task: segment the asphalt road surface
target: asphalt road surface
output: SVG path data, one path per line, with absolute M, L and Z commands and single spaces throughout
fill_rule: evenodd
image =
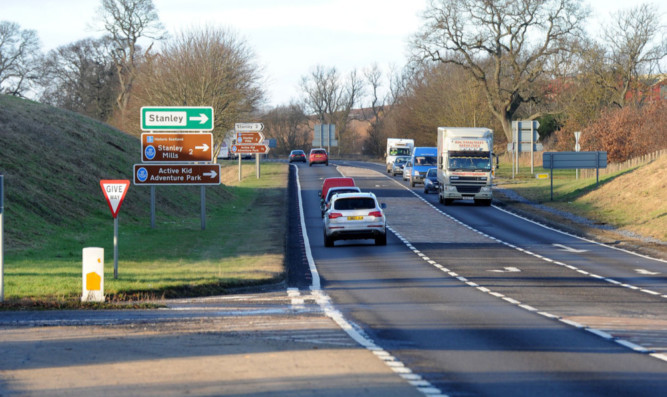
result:
M 667 393 L 667 321 L 665 263 L 575 238 L 522 219 L 494 207 L 478 207 L 464 201 L 448 207 L 438 204 L 436 194 L 424 195 L 421 186 L 410 190 L 400 177 L 387 177 L 380 166 L 341 162 L 340 167 L 303 167 L 299 169 L 305 218 L 312 253 L 324 289 L 344 316 L 363 330 L 369 338 L 442 393 L 454 396 L 491 395 L 495 396 L 652 395 Z M 386 248 L 372 245 L 372 240 L 340 241 L 332 248 L 324 248 L 317 193 L 323 179 L 340 174 L 353 177 L 363 191 L 372 191 L 388 206 L 386 213 L 391 231 Z

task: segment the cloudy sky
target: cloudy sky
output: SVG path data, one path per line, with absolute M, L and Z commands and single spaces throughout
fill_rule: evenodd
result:
M 256 54 L 258 63 L 263 66 L 267 80 L 266 87 L 269 105 L 285 104 L 300 97 L 299 84 L 301 77 L 307 75 L 316 65 L 335 66 L 343 75 L 355 68 L 362 70 L 376 63 L 387 72 L 392 64 L 399 68 L 405 64 L 407 57 L 407 41 L 420 25 L 420 15 L 428 0 L 166 0 L 153 0 L 162 22 L 171 34 L 203 25 L 220 26 L 231 29 L 247 42 Z M 0 19 L 18 23 L 24 29 L 34 29 L 38 32 L 44 52 L 88 37 L 98 37 L 102 33 L 92 28 L 101 0 L 0 0 Z M 594 18 L 591 22 L 591 34 L 595 34 L 595 28 L 608 19 L 610 13 L 629 6 L 628 0 L 586 0 L 592 9 Z M 660 7 L 663 15 L 667 9 L 664 1 L 648 0 Z

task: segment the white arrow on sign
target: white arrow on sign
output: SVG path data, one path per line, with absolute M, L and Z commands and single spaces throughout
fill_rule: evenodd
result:
M 205 152 L 209 149 L 209 146 L 205 143 L 204 142 L 203 146 L 195 146 L 195 149 L 202 150 Z
M 589 250 L 581 249 L 577 249 L 573 248 L 560 244 L 552 244 L 553 246 L 565 251 L 573 253 L 581 253 L 586 252 Z
M 201 112 L 199 116 L 193 116 L 189 117 L 189 120 L 198 121 L 202 124 L 206 123 L 208 121 L 208 117 L 204 114 L 202 113 Z
M 217 174 L 216 172 L 212 170 L 212 171 L 201 174 L 205 176 L 210 176 L 211 178 L 215 178 Z

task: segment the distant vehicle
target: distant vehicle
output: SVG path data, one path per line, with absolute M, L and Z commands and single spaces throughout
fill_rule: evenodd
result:
M 348 193 L 361 192 L 360 188 L 355 186 L 340 186 L 336 187 L 330 187 L 325 197 L 321 198 L 321 216 L 323 216 L 325 211 L 327 210 L 330 203 L 331 199 L 335 194 Z
M 376 197 L 373 193 L 344 193 L 334 195 L 330 203 L 330 207 L 325 213 L 323 218 L 324 226 L 324 245 L 331 248 L 336 240 L 361 239 L 375 239 L 375 245 L 386 245 L 386 219 L 384 214 L 385 204 L 379 204 Z
M 392 138 L 387 138 L 386 151 L 385 157 L 386 165 L 386 170 L 389 174 L 392 170 L 392 166 L 398 155 L 399 156 L 410 156 L 414 147 L 414 139 Z
M 290 152 L 289 159 L 289 163 L 295 162 L 297 161 L 306 163 L 307 161 L 305 152 L 302 150 L 293 150 Z
M 351 187 L 356 186 L 353 178 L 347 177 L 333 177 L 331 178 L 327 178 L 323 181 L 321 191 L 318 193 L 321 199 L 326 197 L 330 188 L 335 187 Z
M 411 159 L 409 163 L 410 167 L 408 177 L 409 183 L 412 188 L 418 183 L 424 183 L 424 179 L 429 169 L 437 166 L 437 147 L 414 147 Z M 405 179 L 405 172 L 404 170 L 404 181 Z
M 227 144 L 223 144 L 221 147 L 217 157 L 219 159 L 230 159 L 230 151 L 228 146 L 225 145 Z
M 407 160 L 403 167 L 402 180 L 405 181 L 409 180 L 409 176 L 412 172 L 412 162 L 411 158 Z
M 328 167 L 328 155 L 325 149 L 320 148 L 318 149 L 313 149 L 310 151 L 309 158 L 309 166 L 312 166 L 314 164 L 324 164 Z
M 426 176 L 424 180 L 424 193 L 436 192 L 437 193 L 439 189 L 439 183 L 437 177 L 437 168 L 430 168 L 427 172 Z
M 492 166 L 493 148 L 493 130 L 486 128 L 461 128 L 439 127 L 437 131 L 439 198 L 439 202 L 449 206 L 454 200 L 472 198 L 476 204 L 491 206 L 492 200 L 492 186 L 493 170 Z
M 399 174 L 403 174 L 405 164 L 409 161 L 410 157 L 411 156 L 397 156 L 393 162 L 391 168 L 391 176 L 395 176 Z

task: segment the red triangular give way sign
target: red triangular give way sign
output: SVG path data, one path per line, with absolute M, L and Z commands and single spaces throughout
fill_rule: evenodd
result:
M 116 218 L 122 203 L 128 190 L 130 182 L 129 180 L 101 180 L 100 185 L 103 191 L 111 212 L 114 219 Z

